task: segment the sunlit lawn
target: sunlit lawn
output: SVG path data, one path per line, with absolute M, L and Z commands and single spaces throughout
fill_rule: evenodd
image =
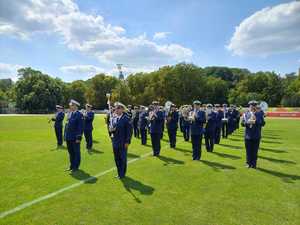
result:
M 216 146 L 214 153 L 207 153 L 203 145 L 203 161 L 197 162 L 191 161 L 191 143 L 183 142 L 182 134 L 178 132 L 178 144 L 175 150 L 169 149 L 166 135 L 162 142 L 162 150 L 160 159 L 149 156 L 136 160 L 128 165 L 128 178 L 122 181 L 115 179 L 116 172 L 112 171 L 74 188 L 0 219 L 0 224 L 8 225 L 31 224 L 37 225 L 48 224 L 70 225 L 75 224 L 126 224 L 131 225 L 162 224 L 166 225 L 233 224 L 253 225 L 286 224 L 296 225 L 300 223 L 300 120 L 282 119 L 268 119 L 263 134 L 257 170 L 244 168 L 245 154 L 242 129 L 227 140 L 222 140 L 220 145 Z M 91 155 L 86 152 L 84 143 L 82 143 L 82 158 L 81 171 L 73 176 L 63 170 L 68 167 L 68 157 L 66 149 L 57 150 L 53 129 L 47 122 L 47 116 L 29 116 L 27 117 L 0 117 L 0 211 L 4 212 L 20 205 L 61 189 L 114 167 L 111 145 L 102 116 L 97 116 L 94 125 L 94 149 Z M 129 161 L 151 151 L 150 140 L 148 139 L 149 146 L 140 146 L 140 139 L 134 139 L 129 151 Z

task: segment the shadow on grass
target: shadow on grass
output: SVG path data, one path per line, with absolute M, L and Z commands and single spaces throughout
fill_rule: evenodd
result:
M 258 148 L 263 151 L 267 151 L 275 153 L 285 153 L 288 152 L 284 150 L 274 149 L 262 147 Z
M 220 146 L 233 149 L 236 149 L 239 150 L 244 148 L 240 146 L 236 146 L 227 144 L 219 144 Z
M 90 174 L 80 169 L 75 172 L 70 173 L 71 176 L 76 179 L 82 181 L 86 184 L 93 184 L 97 182 L 98 178 L 95 177 L 90 175 Z
M 271 141 L 262 139 L 261 142 L 264 143 L 277 144 L 282 144 L 282 142 L 278 141 Z
M 242 139 L 232 138 L 228 138 L 228 140 L 233 141 L 244 141 Z
M 273 162 L 277 163 L 290 164 L 296 164 L 294 161 L 286 160 L 277 159 L 269 157 L 263 156 L 258 156 L 258 158 L 259 158 Z
M 276 140 L 280 140 L 283 138 L 278 137 L 270 136 L 262 134 L 262 137 L 267 139 Z
M 93 147 L 90 151 L 90 153 L 95 154 L 102 154 L 105 153 L 101 151 L 94 148 Z
M 300 180 L 300 176 L 299 175 L 283 173 L 281 172 L 271 170 L 262 168 L 257 168 L 257 170 L 258 170 L 265 173 L 281 178 L 284 182 L 290 183 L 294 183 L 294 181 L 299 180 Z
M 212 167 L 213 169 L 219 171 L 217 170 L 222 170 L 226 169 L 231 170 L 236 169 L 235 167 L 219 163 L 215 162 L 208 161 L 204 160 L 199 161 L 206 165 Z
M 185 155 L 192 154 L 192 150 L 182 149 L 184 148 L 182 148 L 177 147 L 173 150 L 178 151 L 185 153 Z
M 241 157 L 229 154 L 217 152 L 211 152 L 211 153 L 219 156 L 225 158 L 234 159 L 232 160 L 241 159 Z
M 128 152 L 127 155 L 127 157 L 132 158 L 138 158 L 141 156 L 131 153 Z
M 93 140 L 93 143 L 97 143 L 95 144 L 100 143 L 99 141 L 95 140 Z
M 184 163 L 184 161 L 179 160 L 164 156 L 157 156 L 157 158 L 164 162 L 165 167 L 166 166 L 170 164 L 176 164 L 183 165 Z
M 169 142 L 169 139 L 163 138 L 160 140 L 164 142 Z
M 141 195 L 152 195 L 155 189 L 152 187 L 148 185 L 141 183 L 141 182 L 134 179 L 130 177 L 126 177 L 122 179 L 121 180 L 121 181 L 124 187 L 132 196 L 137 203 L 141 203 L 142 202 L 133 192 L 133 190 L 139 191 Z

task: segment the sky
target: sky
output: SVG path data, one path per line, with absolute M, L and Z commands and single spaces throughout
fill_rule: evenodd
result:
M 87 79 L 98 73 L 117 74 L 116 63 L 122 64 L 125 75 L 142 71 L 147 72 L 155 70 L 164 65 L 173 65 L 180 62 L 193 63 L 198 66 L 222 66 L 246 68 L 253 72 L 260 71 L 274 71 L 280 74 L 297 72 L 300 65 L 300 1 L 266 0 L 125 0 L 0 0 L 0 78 L 11 78 L 17 81 L 17 69 L 24 67 L 30 67 L 66 81 L 71 81 L 79 79 Z

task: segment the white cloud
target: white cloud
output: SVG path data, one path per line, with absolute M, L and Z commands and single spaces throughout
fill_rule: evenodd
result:
M 71 65 L 67 66 L 63 66 L 59 68 L 65 76 L 63 77 L 68 78 L 65 80 L 71 80 L 80 79 L 84 80 L 90 78 L 96 74 L 101 73 L 105 73 L 105 70 L 102 68 L 96 66 L 90 65 Z
M 18 65 L 8 64 L 4 63 L 0 63 L 0 79 L 5 79 L 10 78 L 14 81 L 18 80 L 17 73 L 18 75 L 17 70 L 21 68 L 24 68 L 24 66 Z
M 156 32 L 153 36 L 153 40 L 165 39 L 170 33 L 171 32 Z
M 293 1 L 293 2 L 282 4 L 272 7 L 265 8 L 255 13 L 241 22 L 239 26 L 236 27 L 234 35 L 233 35 L 227 48 L 236 55 L 243 55 L 266 56 L 273 54 L 296 51 L 300 51 L 300 1 Z
M 18 38 L 27 39 L 38 33 L 58 34 L 62 39 L 65 45 L 69 48 L 95 57 L 101 62 L 111 66 L 117 63 L 127 64 L 128 67 L 137 68 L 147 68 L 158 67 L 167 64 L 190 60 L 193 54 L 192 50 L 177 44 L 159 44 L 154 41 L 147 39 L 146 35 L 142 35 L 137 37 L 127 37 L 125 28 L 118 26 L 114 26 L 106 22 L 101 15 L 90 15 L 81 11 L 73 0 L 21 0 L 17 1 L 0 1 L 0 35 L 12 35 Z M 168 34 L 162 34 L 156 33 L 161 37 Z

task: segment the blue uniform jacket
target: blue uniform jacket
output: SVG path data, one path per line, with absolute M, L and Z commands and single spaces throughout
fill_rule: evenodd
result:
M 130 144 L 131 136 L 131 128 L 132 124 L 127 114 L 123 113 L 123 115 L 116 121 L 115 128 L 116 129 L 113 135 L 112 142 L 114 148 L 123 147 L 124 147 L 125 142 L 126 143 Z
M 198 110 L 196 117 L 195 116 L 195 121 L 192 121 L 191 126 L 191 135 L 199 135 L 203 134 L 203 125 L 206 121 L 206 116 L 204 111 L 200 110 L 199 112 Z
M 207 133 L 214 134 L 216 128 L 217 120 L 217 114 L 215 112 L 211 112 L 208 116 L 207 118 L 206 131 Z
M 246 123 L 247 118 L 251 117 L 250 116 L 250 112 L 246 112 L 243 116 L 242 123 L 240 124 L 245 127 L 245 131 L 244 138 L 248 140 L 255 139 L 257 139 L 256 140 L 261 138 L 261 129 L 265 124 L 264 118 L 263 114 L 259 112 L 255 112 L 255 115 L 256 119 L 255 124 L 251 125 Z
M 161 111 L 157 111 L 156 116 L 153 120 L 150 121 L 150 133 L 157 133 L 161 134 L 162 132 L 164 121 L 164 113 Z
M 93 124 L 94 116 L 94 112 L 92 111 L 88 111 L 90 112 L 87 112 L 85 117 L 84 118 L 84 130 L 91 131 L 89 130 L 93 130 Z
M 65 116 L 64 112 L 57 112 L 56 115 L 56 117 L 51 120 L 55 121 L 54 126 L 56 128 L 62 127 L 63 125 L 64 116 Z
M 147 129 L 148 123 L 148 121 L 146 117 L 148 116 L 148 114 L 145 110 L 144 112 L 140 112 L 139 115 L 138 127 L 141 129 Z
M 176 130 L 178 128 L 178 124 L 179 116 L 178 112 L 173 112 L 170 120 L 168 121 L 167 122 L 167 129 L 172 130 Z
M 68 121 L 68 124 L 66 125 L 65 136 L 66 141 L 70 141 L 81 140 L 82 135 L 83 131 L 83 114 L 78 111 L 74 111 Z
M 221 127 L 222 125 L 222 120 L 224 116 L 224 114 L 222 110 L 218 110 L 216 113 L 216 127 Z

